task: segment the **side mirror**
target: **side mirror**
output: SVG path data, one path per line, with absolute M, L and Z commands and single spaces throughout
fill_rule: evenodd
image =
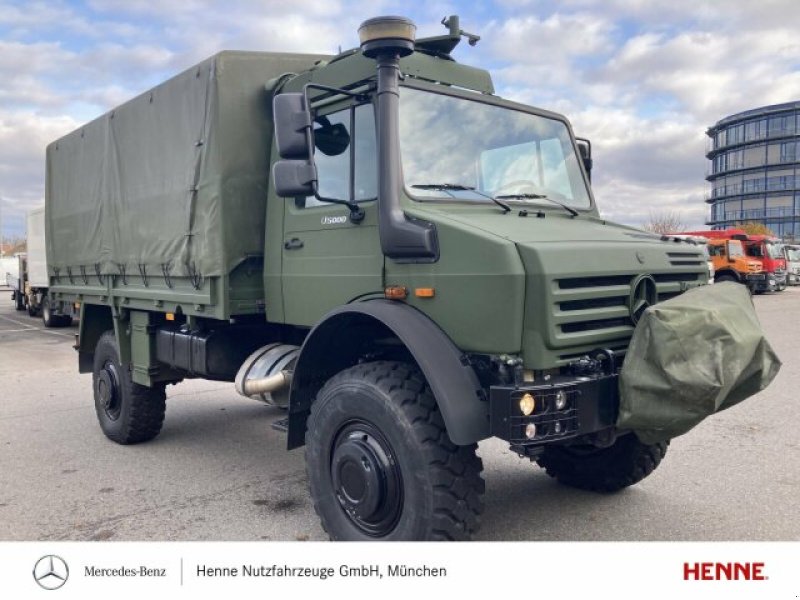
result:
M 311 156 L 311 116 L 306 103 L 305 95 L 301 93 L 283 93 L 275 96 L 273 100 L 273 118 L 277 149 L 282 159 L 302 159 L 309 160 Z
M 576 138 L 576 141 L 580 156 L 582 160 L 584 168 L 591 183 L 591 173 L 593 165 L 591 144 L 590 140 L 583 138 Z
M 306 197 L 315 195 L 317 187 L 317 171 L 314 163 L 306 160 L 280 160 L 273 165 L 273 184 L 278 195 L 282 197 Z
M 317 172 L 313 160 L 311 145 L 311 117 L 304 93 L 283 93 L 275 96 L 273 100 L 273 116 L 276 145 L 281 159 L 273 165 L 273 183 L 277 194 L 282 197 L 307 197 L 315 194 L 317 189 Z

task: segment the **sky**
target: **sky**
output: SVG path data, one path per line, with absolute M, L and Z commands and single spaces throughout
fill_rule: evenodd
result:
M 458 61 L 490 69 L 499 96 L 560 112 L 569 118 L 577 135 L 592 139 L 594 156 L 593 190 L 604 218 L 640 226 L 654 216 L 677 210 L 687 227 L 701 227 L 708 214 L 704 130 L 729 114 L 764 105 L 800 100 L 800 3 L 795 0 L 506 0 L 482 1 L 294 0 L 182 0 L 155 2 L 150 0 L 0 1 L 0 214 L 4 238 L 24 235 L 26 212 L 44 203 L 44 148 L 52 141 L 163 80 L 224 49 L 330 53 L 356 46 L 358 24 L 369 17 L 399 13 L 416 21 L 419 37 L 445 33 L 439 23 L 444 15 L 459 14 L 462 29 L 482 36 L 475 48 L 462 43 L 453 54 Z

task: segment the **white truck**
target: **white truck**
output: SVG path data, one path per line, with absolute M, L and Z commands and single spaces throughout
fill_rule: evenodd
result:
M 27 218 L 27 252 L 26 275 L 24 282 L 24 303 L 30 316 L 41 315 L 45 327 L 61 327 L 70 325 L 72 322 L 74 307 L 68 306 L 53 310 L 48 297 L 48 290 L 49 284 L 46 251 L 45 232 L 45 208 L 41 207 L 30 211 Z
M 790 285 L 800 285 L 800 245 L 792 244 L 787 244 L 783 246 L 784 254 L 786 260 L 787 276 L 787 283 Z
M 24 310 L 24 276 L 26 268 L 25 265 L 26 258 L 24 252 L 10 257 L 0 257 L 0 285 L 5 285 L 11 289 L 12 294 L 11 298 L 14 303 L 17 310 Z

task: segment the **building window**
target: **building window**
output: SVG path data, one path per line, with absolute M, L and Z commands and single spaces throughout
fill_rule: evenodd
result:
M 788 142 L 784 142 L 780 144 L 780 162 L 783 163 L 789 162 L 793 162 L 797 161 L 797 147 L 798 143 L 795 141 L 790 141 Z

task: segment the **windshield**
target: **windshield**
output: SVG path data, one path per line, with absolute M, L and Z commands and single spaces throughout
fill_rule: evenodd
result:
M 400 112 L 400 142 L 405 183 L 415 197 L 421 199 L 454 199 L 462 201 L 488 202 L 487 196 L 506 197 L 506 201 L 545 204 L 540 195 L 577 208 L 590 208 L 590 200 L 567 127 L 562 121 L 465 99 L 402 87 L 401 91 Z
M 789 247 L 785 250 L 787 250 L 787 256 L 790 261 L 795 262 L 800 261 L 800 248 L 793 247 Z
M 769 257 L 775 259 L 783 258 L 783 248 L 781 244 L 768 243 L 766 244 L 768 255 Z

